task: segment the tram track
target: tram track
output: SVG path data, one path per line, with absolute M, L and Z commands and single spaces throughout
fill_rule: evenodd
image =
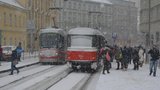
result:
M 40 63 L 38 63 L 33 65 L 22 67 L 24 68 L 19 68 L 20 72 L 23 71 L 23 72 L 28 70 L 36 68 L 40 66 Z M 0 78 L 2 78 L 9 75 L 10 71 L 9 69 L 8 71 L 0 73 Z
M 82 90 L 82 89 L 88 81 L 90 78 L 92 74 L 90 73 L 76 72 L 71 72 L 71 73 L 66 76 L 66 77 L 62 79 L 58 82 L 47 89 L 42 89 L 45 90 Z
M 71 80 L 70 82 L 68 81 L 67 80 L 65 84 L 74 83 L 74 85 L 70 86 L 66 86 L 70 88 L 71 89 L 67 89 L 65 88 L 64 90 L 85 90 L 84 87 L 90 80 L 93 74 L 84 72 L 73 72 L 73 70 L 72 70 L 65 65 L 57 65 L 59 66 L 54 66 L 46 68 L 47 69 L 40 70 L 31 74 L 23 76 L 15 75 L 14 77 L 18 77 L 19 76 L 19 78 L 14 80 L 9 83 L 7 83 L 3 85 L 0 84 L 0 90 L 58 90 L 56 89 L 51 89 L 56 86 L 62 82 L 65 82 L 66 79 Z M 26 71 L 23 71 L 19 74 L 27 74 L 28 70 L 24 70 Z M 35 66 L 33 71 L 36 71 L 36 68 L 38 68 L 38 66 Z M 75 81 L 77 76 L 78 78 L 78 79 L 75 83 L 74 81 L 74 79 Z M 7 77 L 2 77 L 2 78 L 6 78 L 10 76 L 5 76 Z M 63 90 L 64 89 L 57 89 L 59 90 Z M 39 66 L 42 67 L 46 67 L 44 66 Z M 31 69 L 33 69 L 32 67 Z M 1 80 L 1 77 L 0 79 Z
M 40 72 L 26 76 L 27 77 L 22 77 L 17 80 L 14 81 L 1 87 L 0 86 L 0 90 L 44 90 L 54 83 L 58 82 L 60 80 L 71 71 L 66 65 L 60 65 L 62 66 L 58 65 L 60 66 L 54 66 L 48 69 L 40 71 Z

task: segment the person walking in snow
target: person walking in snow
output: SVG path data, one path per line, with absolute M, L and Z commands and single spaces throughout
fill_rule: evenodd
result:
M 18 64 L 17 55 L 17 51 L 15 50 L 12 51 L 11 60 L 11 73 L 8 75 L 13 75 L 14 70 L 17 70 L 17 75 L 19 73 L 19 69 L 15 66 Z
M 20 60 L 21 56 L 21 53 L 24 52 L 24 51 L 21 45 L 21 42 L 19 42 L 18 46 L 16 48 L 18 61 L 22 61 Z
M 102 55 L 103 59 L 103 72 L 101 73 L 105 74 L 105 70 L 107 70 L 107 73 L 111 73 L 109 72 L 110 66 L 110 60 L 111 58 L 109 54 L 109 48 L 105 47 L 103 52 L 102 53 L 103 57 Z
M 140 67 L 142 67 L 144 62 L 144 58 L 145 54 L 144 56 L 144 50 L 142 46 L 141 47 L 140 45 L 138 54 L 139 56 L 139 63 Z
M 123 57 L 122 56 L 122 52 L 120 48 L 118 47 L 117 46 L 115 53 L 115 58 L 117 63 L 117 67 L 116 70 L 119 70 L 120 66 L 120 63 L 122 65 L 121 62 Z M 121 67 L 122 67 L 123 66 L 121 66 Z
M 154 77 L 156 76 L 156 72 L 158 63 L 158 60 L 160 56 L 159 50 L 157 48 L 155 44 L 152 49 L 149 50 L 148 55 L 149 53 L 151 57 L 150 62 L 150 71 L 149 75 L 152 75 L 152 72 Z
M 129 56 L 128 53 L 129 55 L 128 50 L 125 45 L 122 51 L 123 58 L 122 63 L 122 69 L 124 69 L 126 71 L 128 67 L 129 60 L 128 57 Z
M 134 69 L 133 67 L 133 69 L 135 70 L 139 70 L 139 61 L 138 48 L 136 46 L 133 50 L 133 54 L 132 52 L 133 56 L 132 58 L 133 58 Z

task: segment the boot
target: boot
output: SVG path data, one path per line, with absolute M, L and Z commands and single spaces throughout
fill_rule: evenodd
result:
M 152 69 L 149 74 L 150 76 L 152 73 Z
M 154 71 L 153 76 L 156 77 L 156 72 L 155 73 Z
M 8 74 L 11 75 L 13 75 L 13 73 Z
M 17 74 L 19 74 L 19 72 L 21 71 L 17 70 Z

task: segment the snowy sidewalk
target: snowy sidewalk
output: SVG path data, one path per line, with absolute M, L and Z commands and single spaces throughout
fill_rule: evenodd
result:
M 23 58 L 22 60 L 23 56 L 21 59 L 21 60 L 17 65 L 18 68 L 20 68 L 31 65 L 35 64 L 39 62 L 39 60 L 37 56 L 36 57 L 30 56 L 32 57 L 28 56 L 25 56 L 24 60 Z M 1 61 L 0 72 L 0 73 L 8 71 L 11 69 L 11 62 Z
M 106 75 L 101 74 L 98 82 L 97 83 L 96 90 L 160 90 L 160 70 L 158 67 L 157 70 L 157 75 L 156 77 L 150 76 L 149 75 L 149 66 L 150 65 L 146 64 L 141 68 L 137 71 L 138 70 L 133 70 L 133 64 L 129 65 L 129 69 L 127 71 L 119 70 L 115 70 L 116 68 L 116 64 L 115 62 L 111 63 L 113 64 L 113 68 L 110 70 L 110 74 L 104 74 Z

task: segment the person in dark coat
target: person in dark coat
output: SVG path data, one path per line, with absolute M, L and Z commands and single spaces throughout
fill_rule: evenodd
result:
M 157 46 L 153 46 L 153 48 L 149 50 L 148 54 L 152 55 L 151 56 L 150 63 L 150 71 L 149 75 L 151 75 L 153 73 L 154 78 L 156 76 L 156 72 L 158 63 L 158 60 L 160 56 L 159 50 L 155 47 Z
M 102 55 L 103 61 L 103 72 L 101 73 L 105 74 L 105 70 L 107 70 L 107 73 L 111 73 L 109 72 L 110 66 L 110 60 L 106 60 L 108 59 L 106 57 L 107 51 L 109 55 L 109 50 L 106 46 L 102 54 L 103 56 Z
M 15 63 L 15 60 L 17 60 L 17 53 L 16 50 L 14 50 L 12 51 L 11 60 L 11 73 L 8 75 L 13 75 L 14 70 L 17 70 L 17 75 L 19 72 L 19 70 L 16 66 L 17 63 Z M 17 62 L 18 62 L 19 61 L 17 61 Z
M 136 46 L 133 50 L 133 54 L 132 52 L 133 56 L 133 60 L 134 68 L 132 69 L 137 70 L 139 70 L 139 61 L 138 48 Z
M 129 61 L 128 56 L 129 56 L 128 53 L 129 55 L 128 50 L 126 47 L 127 46 L 125 46 L 122 51 L 123 60 L 122 61 L 122 69 L 127 70 Z

